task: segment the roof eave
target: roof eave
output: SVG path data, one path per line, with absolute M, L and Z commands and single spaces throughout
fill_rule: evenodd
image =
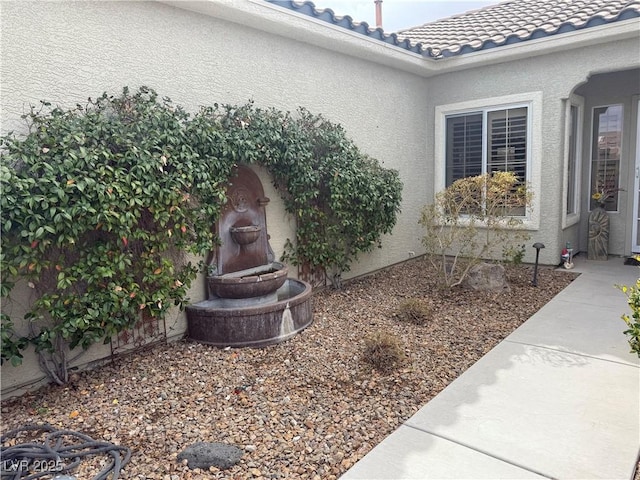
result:
M 508 45 L 504 45 L 449 57 L 437 60 L 439 73 L 444 73 L 472 68 L 482 65 L 488 65 L 529 58 L 572 49 L 588 47 L 599 44 L 613 42 L 633 38 L 640 39 L 640 17 L 627 20 L 548 36 L 536 39 L 523 41 Z
M 316 46 L 332 51 L 362 59 L 425 77 L 438 73 L 438 66 L 435 61 L 424 56 L 362 34 L 262 0 L 157 0 L 160 2 L 180 9 L 192 11 L 269 33 Z
M 586 47 L 598 44 L 639 37 L 640 27 L 640 18 L 631 19 L 515 43 L 437 59 L 415 53 L 357 32 L 263 0 L 156 0 L 162 3 L 181 9 L 195 12 L 308 44 L 424 77 L 429 77 L 445 73 L 533 57 L 570 49 Z

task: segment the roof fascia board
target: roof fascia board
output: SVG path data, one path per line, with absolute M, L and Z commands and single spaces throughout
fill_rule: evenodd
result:
M 159 0 L 159 2 L 180 9 L 192 11 L 294 40 L 299 41 L 333 51 L 370 61 L 425 77 L 432 76 L 438 72 L 436 61 L 398 47 L 344 28 L 274 4 L 260 0 L 197 0 L 193 1 L 175 0 Z
M 438 60 L 439 73 L 445 73 L 472 68 L 483 65 L 489 65 L 528 58 L 573 49 L 586 47 L 633 38 L 640 38 L 640 17 L 615 23 L 581 29 L 574 31 L 506 45 Z

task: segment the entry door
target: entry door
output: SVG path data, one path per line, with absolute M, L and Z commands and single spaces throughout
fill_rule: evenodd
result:
M 640 101 L 638 99 L 636 113 L 636 135 L 635 158 L 635 168 L 634 191 L 633 225 L 632 252 L 637 254 L 640 253 Z

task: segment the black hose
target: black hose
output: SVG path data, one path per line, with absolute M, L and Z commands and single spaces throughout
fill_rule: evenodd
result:
M 92 480 L 117 479 L 121 469 L 130 461 L 131 451 L 128 447 L 119 446 L 109 442 L 95 440 L 87 435 L 71 430 L 59 430 L 50 425 L 28 425 L 9 431 L 0 438 L 1 448 L 1 480 L 32 480 L 47 476 L 53 476 L 71 472 L 79 466 L 84 458 L 97 455 L 107 455 L 111 457 L 110 462 Z M 33 432 L 39 435 L 45 434 L 41 443 L 31 442 L 5 446 L 8 441 L 17 437 L 24 432 Z M 69 439 L 79 440 L 79 443 L 70 443 Z

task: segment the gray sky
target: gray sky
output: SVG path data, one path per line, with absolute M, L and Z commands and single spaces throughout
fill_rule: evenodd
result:
M 500 0 L 383 0 L 382 7 L 383 28 L 387 32 L 392 32 L 419 25 L 456 14 L 480 8 L 488 5 L 500 3 Z M 350 15 L 355 21 L 366 22 L 371 26 L 375 28 L 375 9 L 374 0 L 312 0 L 317 8 L 331 8 L 338 16 Z

